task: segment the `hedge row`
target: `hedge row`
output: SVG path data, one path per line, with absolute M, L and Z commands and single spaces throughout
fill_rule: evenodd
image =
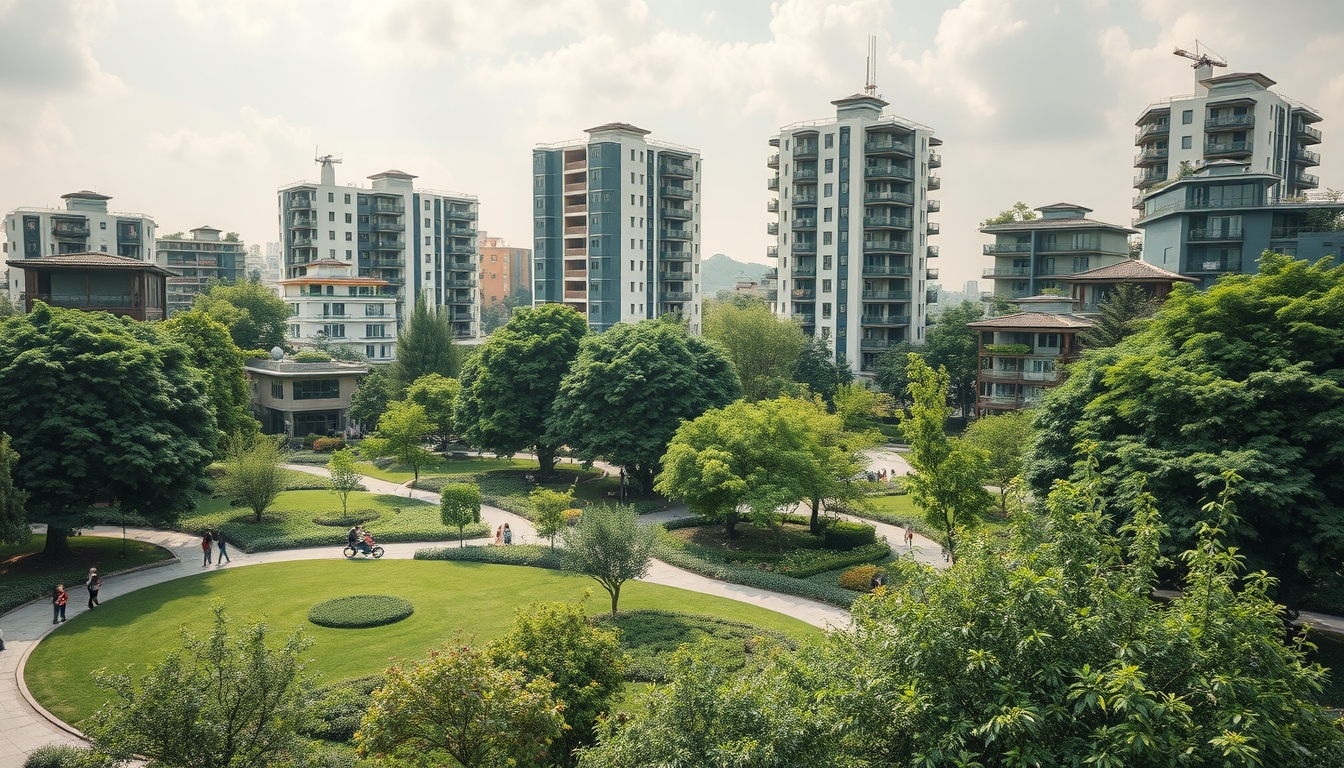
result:
M 847 551 L 823 550 L 798 550 L 789 553 L 777 566 L 778 571 L 796 579 L 801 579 L 821 573 L 864 563 L 871 563 L 888 557 L 891 553 L 891 546 L 884 540 L 863 545 Z
M 561 569 L 561 555 L 559 550 L 554 550 L 547 546 L 531 544 L 520 544 L 505 546 L 481 546 L 422 548 L 415 552 L 414 559 L 478 562 L 495 564 L 531 566 L 556 570 Z
M 664 535 L 656 557 L 672 565 L 710 578 L 812 599 L 848 609 L 856 597 L 854 593 L 836 586 L 830 586 L 754 568 L 717 563 L 702 559 L 686 551 L 683 541 L 669 535 Z
M 248 552 L 271 551 L 324 546 L 344 547 L 347 541 L 338 529 L 329 533 L 320 533 L 305 531 L 281 535 L 249 537 L 246 524 L 230 525 L 227 531 L 232 544 Z M 379 544 L 414 542 L 430 540 L 458 541 L 458 530 L 439 527 L 432 528 L 397 530 L 380 530 L 376 538 Z M 491 534 L 490 526 L 483 523 L 467 525 L 463 532 L 463 538 L 467 539 L 487 537 Z
M 27 577 L 0 583 L 0 615 L 38 598 L 49 597 L 57 584 L 75 585 L 84 584 L 88 571 L 77 569 L 65 572 Z

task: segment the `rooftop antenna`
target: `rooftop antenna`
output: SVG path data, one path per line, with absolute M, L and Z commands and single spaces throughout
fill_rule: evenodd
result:
M 335 178 L 334 165 L 342 162 L 341 155 L 327 154 L 317 156 L 314 162 L 320 164 L 321 168 L 321 183 L 325 185 L 335 185 Z M 315 154 L 321 150 L 315 149 Z
M 1197 80 L 1202 81 L 1211 77 L 1213 67 L 1228 67 L 1226 60 L 1214 51 L 1196 40 L 1193 52 L 1182 48 L 1177 48 L 1173 51 L 1174 55 L 1189 59 L 1194 62 L 1191 66 L 1196 72 Z
M 868 38 L 868 50 L 866 64 L 866 80 L 864 88 L 864 92 L 869 96 L 875 96 L 877 86 L 876 81 L 876 36 L 871 34 Z

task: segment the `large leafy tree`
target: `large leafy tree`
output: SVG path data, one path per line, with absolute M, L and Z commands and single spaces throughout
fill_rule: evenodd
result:
M 557 443 L 546 439 L 546 426 L 560 382 L 578 351 L 580 341 L 588 331 L 586 319 L 568 306 L 547 303 L 539 308 L 518 308 L 507 324 L 493 332 L 463 368 L 461 380 L 462 390 L 456 414 L 459 428 L 469 444 L 504 455 L 531 449 L 536 452 L 542 476 L 553 473 Z
M 459 547 L 465 547 L 464 530 L 467 525 L 480 523 L 482 498 L 480 486 L 469 483 L 452 483 L 443 487 L 440 493 L 440 509 L 441 521 L 444 526 L 457 529 L 459 533 Z
M 1029 411 L 1015 411 L 982 417 L 969 425 L 963 436 L 967 443 L 983 451 L 986 457 L 986 481 L 999 489 L 1001 513 L 1007 514 L 1007 495 L 1012 483 L 1023 473 L 1023 454 L 1029 445 L 1034 434 L 1032 424 L 1033 414 Z
M 424 376 L 435 374 L 451 379 L 458 375 L 460 366 L 460 356 L 454 344 L 446 306 L 432 313 L 427 298 L 422 296 L 415 304 L 408 321 L 398 334 L 396 358 L 389 370 L 394 392 L 399 396 L 414 382 Z
M 0 545 L 9 544 L 24 544 L 29 541 L 31 534 L 25 509 L 28 494 L 13 484 L 13 473 L 18 456 L 11 446 L 12 440 L 8 434 L 0 433 Z
M 979 333 L 967 324 L 983 319 L 983 307 L 978 303 L 963 301 L 959 306 L 947 308 L 937 316 L 935 326 L 929 330 L 922 354 L 929 366 L 935 368 L 945 368 L 949 378 L 952 401 L 963 416 L 970 413 L 976 398 L 976 383 L 979 370 Z
M 424 441 L 432 432 L 434 428 L 423 407 L 415 403 L 405 400 L 392 402 L 379 421 L 377 433 L 365 439 L 361 447 L 362 454 L 370 458 L 391 457 L 399 464 L 412 467 L 414 474 L 414 481 L 418 481 L 419 469 L 434 460 L 434 454 L 424 447 Z
M 214 282 L 197 296 L 194 307 L 228 328 L 235 345 L 242 350 L 269 350 L 276 346 L 287 348 L 285 335 L 290 315 L 289 306 L 268 287 L 256 280 L 245 280 L 234 283 Z
M 217 428 L 222 436 L 237 433 L 254 436 L 261 427 L 253 416 L 244 367 L 243 353 L 233 341 L 227 328 L 200 310 L 177 313 L 163 325 L 164 332 L 190 350 L 191 362 L 201 373 L 206 382 L 207 392 L 215 414 Z
M 285 471 L 281 465 L 284 459 L 286 438 L 282 436 L 262 435 L 247 435 L 236 433 L 224 440 L 224 475 L 216 482 L 217 490 L 232 502 L 252 511 L 255 522 L 261 522 L 264 514 L 285 489 L 286 484 Z
M 190 352 L 150 326 L 104 314 L 38 306 L 29 315 L 9 318 L 0 325 L 0 430 L 9 434 L 18 457 L 12 472 L 16 484 L 30 495 L 26 505 L 29 522 L 49 524 L 45 553 L 54 557 L 68 554 L 67 534 L 82 525 L 92 503 L 115 503 L 156 523 L 168 523 L 195 505 L 195 491 L 204 488 L 204 470 L 211 460 L 217 439 L 214 414 L 201 376 L 190 363 Z
M 839 387 L 853 381 L 853 372 L 847 364 L 836 364 L 835 354 L 827 345 L 825 340 L 815 336 L 807 336 L 794 367 L 793 380 L 796 384 L 806 385 L 810 391 L 821 395 L 829 404 Z
M 390 403 L 395 400 L 392 381 L 385 367 L 373 367 L 368 374 L 360 380 L 356 389 L 352 395 L 348 416 L 366 430 L 372 430 L 386 411 Z
M 696 418 L 709 409 L 721 407 L 741 397 L 741 386 L 730 362 L 714 343 L 689 335 L 681 324 L 660 320 L 651 320 L 633 324 L 619 324 L 603 334 L 585 338 L 570 371 L 561 382 L 548 423 L 548 441 L 569 446 L 587 459 L 603 459 L 624 467 L 645 492 L 650 488 L 668 443 L 682 421 Z
M 564 570 L 592 577 L 610 594 L 612 615 L 616 615 L 621 587 L 625 581 L 640 578 L 647 574 L 661 526 L 641 524 L 634 508 L 627 505 L 597 504 L 586 508 L 577 525 L 566 529 L 561 534 L 564 545 L 562 559 Z
M 433 438 L 442 445 L 447 444 L 456 432 L 455 417 L 455 408 L 460 394 L 461 386 L 458 380 L 445 377 L 437 373 L 430 373 L 415 380 L 406 390 L 406 400 L 422 406 L 433 427 Z
M 882 391 L 892 396 L 895 402 L 902 406 L 908 406 L 909 402 L 908 386 L 909 382 L 907 370 L 911 353 L 922 354 L 924 350 L 908 342 L 899 342 L 892 345 L 876 359 L 875 382 Z
M 778 317 L 762 301 L 752 301 L 741 305 L 731 302 L 706 302 L 703 326 L 705 337 L 718 343 L 732 363 L 739 379 L 744 397 L 753 402 L 778 396 L 790 382 L 806 338 L 798 324 Z
M 1096 349 L 1113 346 L 1138 330 L 1138 321 L 1150 316 L 1157 310 L 1158 303 L 1148 291 L 1136 284 L 1120 284 L 1099 303 L 1099 315 L 1093 320 L 1093 326 L 1080 334 L 1080 339 L 1086 348 Z
M 1113 347 L 1094 352 L 1070 368 L 1070 378 L 1049 393 L 1037 413 L 1037 437 L 1031 450 L 1025 477 L 1036 494 L 1043 495 L 1055 480 L 1070 477 L 1087 454 L 1096 454 L 1106 497 L 1129 499 L 1142 490 L 1153 493 L 1173 528 L 1172 547 L 1188 548 L 1199 526 L 1210 518 L 1202 508 L 1221 472 L 1231 468 L 1244 477 L 1242 515 L 1226 532 L 1252 568 L 1264 568 L 1280 580 L 1280 599 L 1294 605 L 1318 589 L 1330 588 L 1344 563 L 1344 443 L 1338 437 L 1344 421 L 1344 301 L 1344 268 L 1267 253 L 1261 259 L 1260 274 L 1225 277 L 1203 293 L 1179 286 L 1142 330 Z

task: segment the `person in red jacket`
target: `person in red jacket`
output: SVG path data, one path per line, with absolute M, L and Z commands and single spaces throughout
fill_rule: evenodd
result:
M 68 600 L 68 594 L 65 590 L 64 585 L 60 584 L 55 589 L 52 602 L 53 606 L 53 624 L 62 623 L 66 621 L 66 607 Z

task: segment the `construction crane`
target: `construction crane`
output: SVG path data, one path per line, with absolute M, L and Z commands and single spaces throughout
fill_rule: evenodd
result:
M 1173 54 L 1193 61 L 1192 68 L 1197 69 L 1201 67 L 1224 67 L 1228 66 L 1227 62 L 1218 54 L 1205 46 L 1201 46 L 1200 42 L 1196 39 L 1194 52 L 1179 48 L 1173 50 Z

